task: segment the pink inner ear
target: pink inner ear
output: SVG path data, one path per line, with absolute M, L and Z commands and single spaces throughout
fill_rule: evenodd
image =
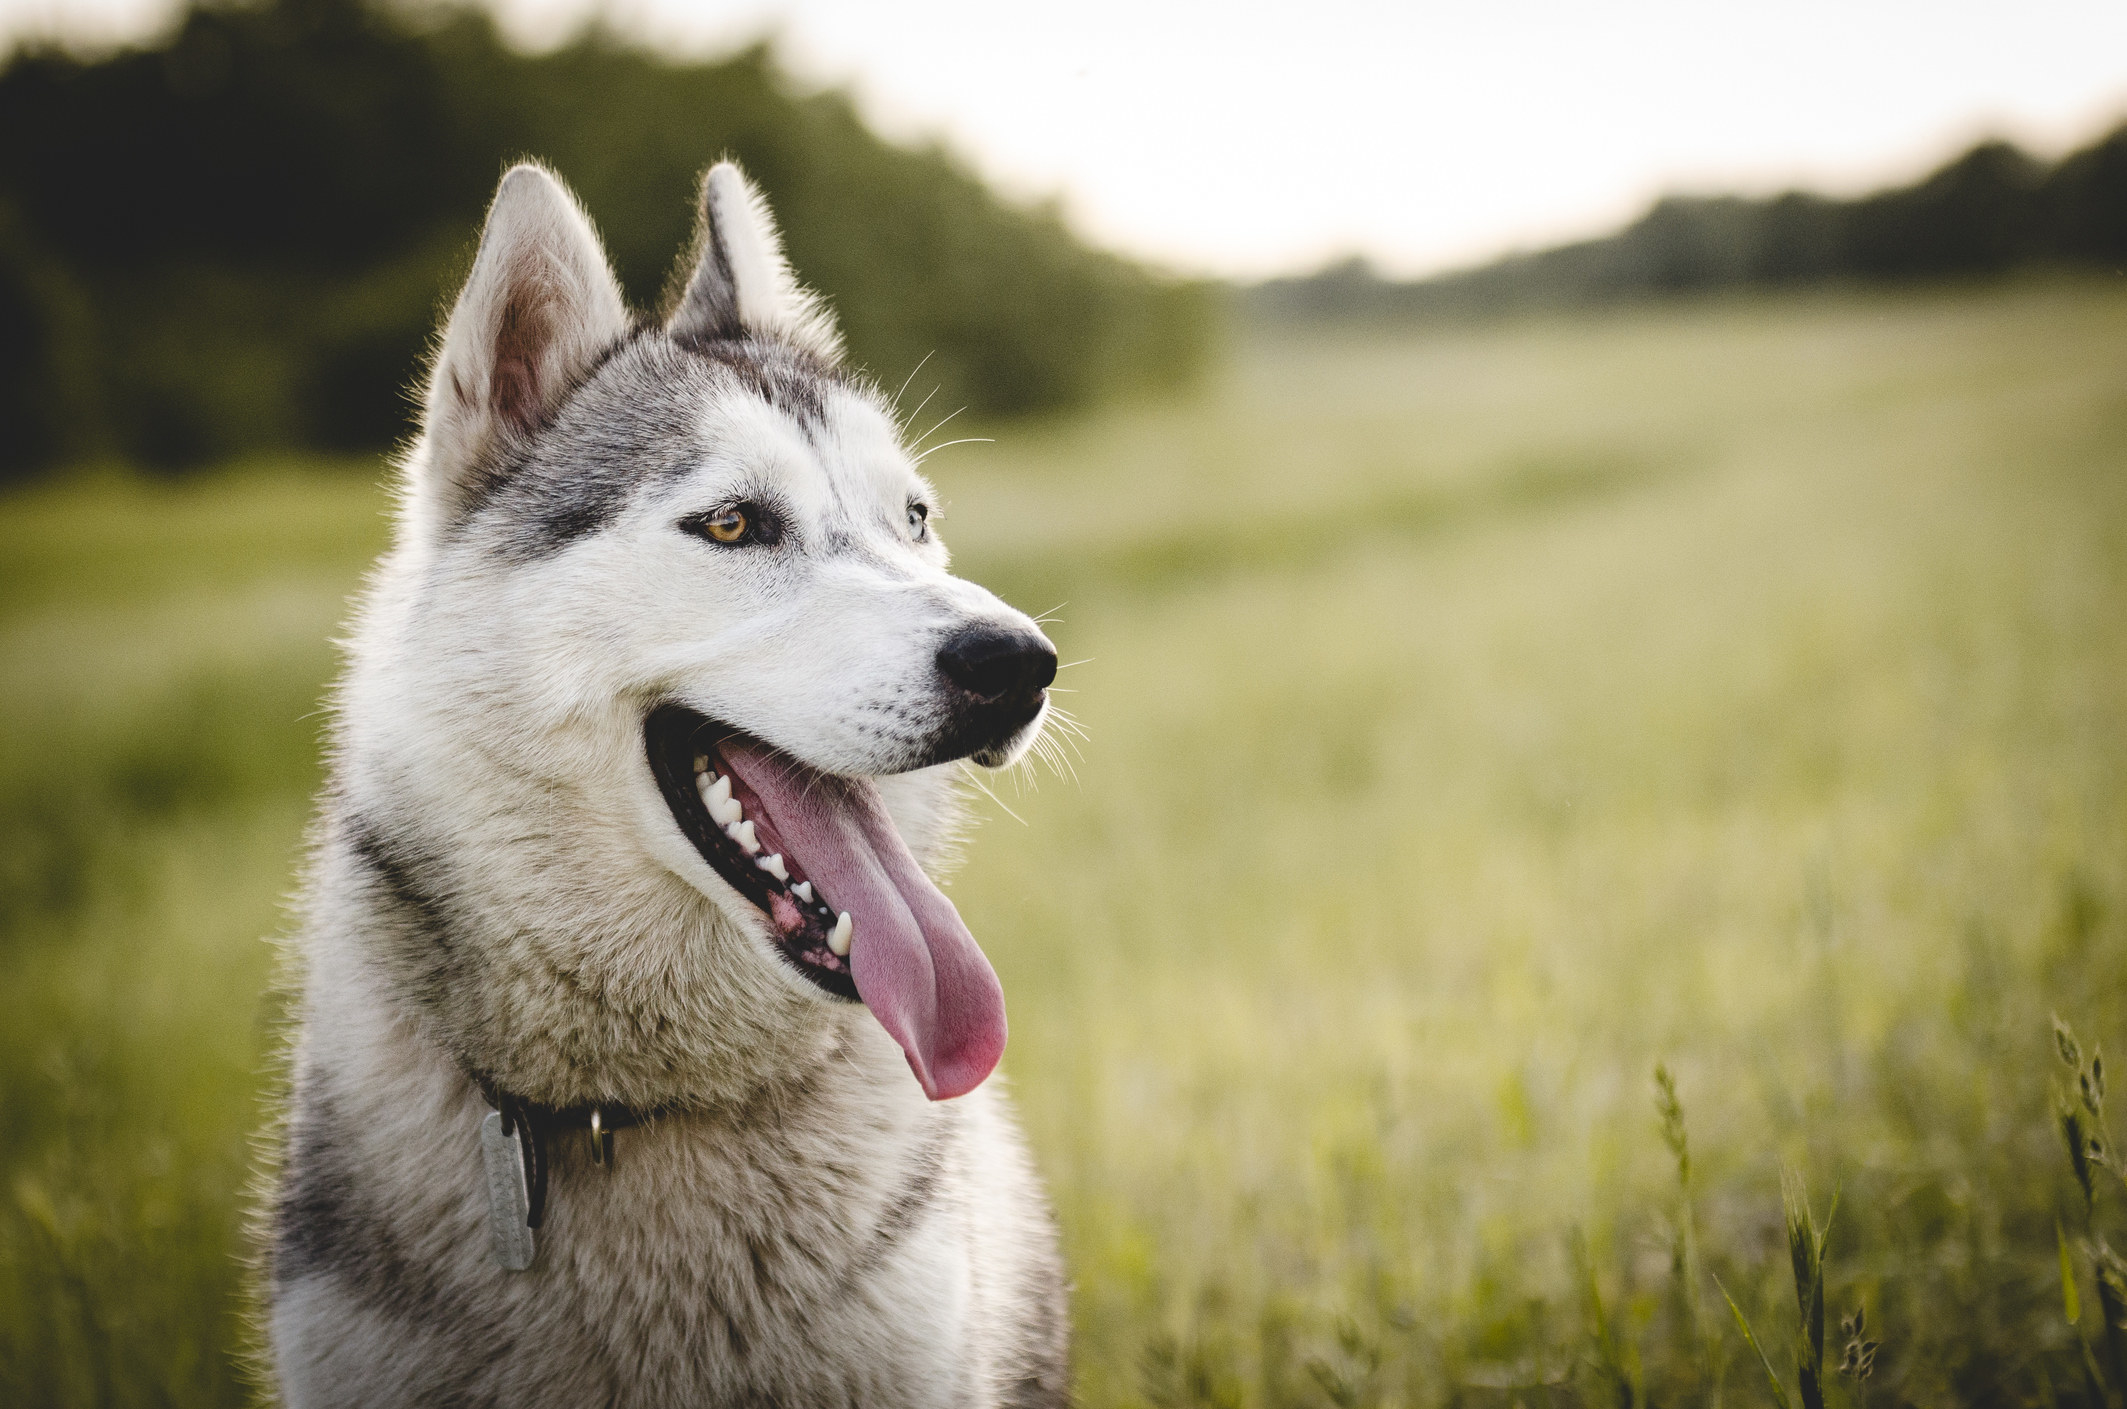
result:
M 497 361 L 491 379 L 491 401 L 495 415 L 514 429 L 525 430 L 534 427 L 542 417 L 535 374 L 532 365 L 522 357 Z
M 514 430 L 529 430 L 542 423 L 548 410 L 539 374 L 554 336 L 554 301 L 551 290 L 536 279 L 520 275 L 511 280 L 509 291 L 500 312 L 493 351 L 493 368 L 490 384 L 490 405 L 496 417 Z

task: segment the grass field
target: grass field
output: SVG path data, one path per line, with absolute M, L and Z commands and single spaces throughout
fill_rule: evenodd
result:
M 1005 776 L 953 893 L 1005 978 L 1015 1035 L 1006 1066 L 1058 1208 L 1076 1285 L 1079 1399 L 1089 1405 L 1772 1403 L 1774 1394 L 1715 1285 L 1720 1278 L 1794 1395 L 1797 1309 L 1780 1194 L 1783 1161 L 1836 1213 L 1823 1254 L 1830 1319 L 1862 1306 L 1881 1351 L 1866 1383 L 1832 1377 L 1833 1404 L 2098 1404 L 2091 1376 L 2113 1377 L 2096 1238 L 2127 1238 L 2119 1181 L 2099 1170 L 2091 1220 L 2059 1136 L 2055 1011 L 2090 1045 L 2127 1031 L 2127 286 L 2047 283 L 1994 290 L 1692 306 L 1411 335 L 1245 344 L 1203 396 L 953 448 L 934 459 L 961 568 L 1031 610 L 1052 608 L 1086 742 L 1072 778 Z M 241 1200 L 279 1010 L 265 984 L 316 769 L 317 702 L 344 597 L 386 534 L 374 466 L 258 466 L 173 485 L 93 477 L 12 494 L 0 514 L 0 984 L 9 1012 L 0 1032 L 0 1397 L 11 1403 L 237 1403 Z M 1684 1186 L 1656 1108 L 1655 1063 L 1673 1071 L 1692 1163 Z

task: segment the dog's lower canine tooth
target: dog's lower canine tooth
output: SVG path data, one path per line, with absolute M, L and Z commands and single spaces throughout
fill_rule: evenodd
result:
M 813 892 L 810 880 L 798 882 L 792 886 L 792 891 L 803 902 L 810 903 L 813 899 Z
M 741 847 L 749 856 L 756 855 L 760 849 L 753 822 L 748 820 L 737 823 L 735 838 Z
M 837 957 L 846 957 L 850 952 L 853 936 L 853 923 L 848 912 L 841 912 L 828 937 L 829 948 Z
M 757 858 L 756 863 L 757 867 L 773 875 L 777 880 L 787 882 L 789 878 L 786 866 L 780 853 Z

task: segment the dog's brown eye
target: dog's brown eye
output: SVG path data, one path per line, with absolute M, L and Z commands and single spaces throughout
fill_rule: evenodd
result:
M 745 541 L 753 531 L 753 520 L 743 507 L 731 507 L 719 511 L 701 520 L 702 531 L 715 542 L 726 544 L 737 544 Z
M 679 526 L 719 546 L 769 546 L 781 541 L 783 522 L 773 507 L 756 501 L 747 500 L 730 504 L 683 520 Z

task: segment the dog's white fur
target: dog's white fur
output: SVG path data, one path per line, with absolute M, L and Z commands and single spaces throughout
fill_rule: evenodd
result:
M 644 713 L 667 699 L 740 727 L 829 772 L 875 777 L 902 835 L 929 869 L 949 853 L 957 815 L 951 780 L 924 752 L 951 722 L 933 684 L 939 637 L 972 621 L 1034 631 L 1027 619 L 947 571 L 945 550 L 907 509 L 925 489 L 877 393 L 839 373 L 834 325 L 789 273 L 764 203 L 729 163 L 704 181 L 702 240 L 680 302 L 662 328 L 633 326 L 591 224 L 554 176 L 530 165 L 508 172 L 436 357 L 421 438 L 408 457 L 397 539 L 359 613 L 337 702 L 333 762 L 302 907 L 300 1035 L 267 1263 L 273 1361 L 290 1404 L 1061 1404 L 1065 1391 L 1061 1281 L 1043 1200 L 995 1081 L 953 1102 L 927 1102 L 896 1046 L 864 1008 L 829 1000 L 771 948 L 760 913 L 723 882 L 679 830 L 644 761 Z M 558 1138 L 538 1261 L 516 1274 L 491 1261 L 479 1139 L 483 1083 L 552 1108 L 604 1101 L 671 1112 L 620 1134 L 614 1167 L 593 1167 L 582 1140 Z M 788 552 L 721 552 L 678 527 L 687 514 L 771 494 L 792 523 Z M 1030 744 L 1040 719 L 986 751 L 999 762 Z

